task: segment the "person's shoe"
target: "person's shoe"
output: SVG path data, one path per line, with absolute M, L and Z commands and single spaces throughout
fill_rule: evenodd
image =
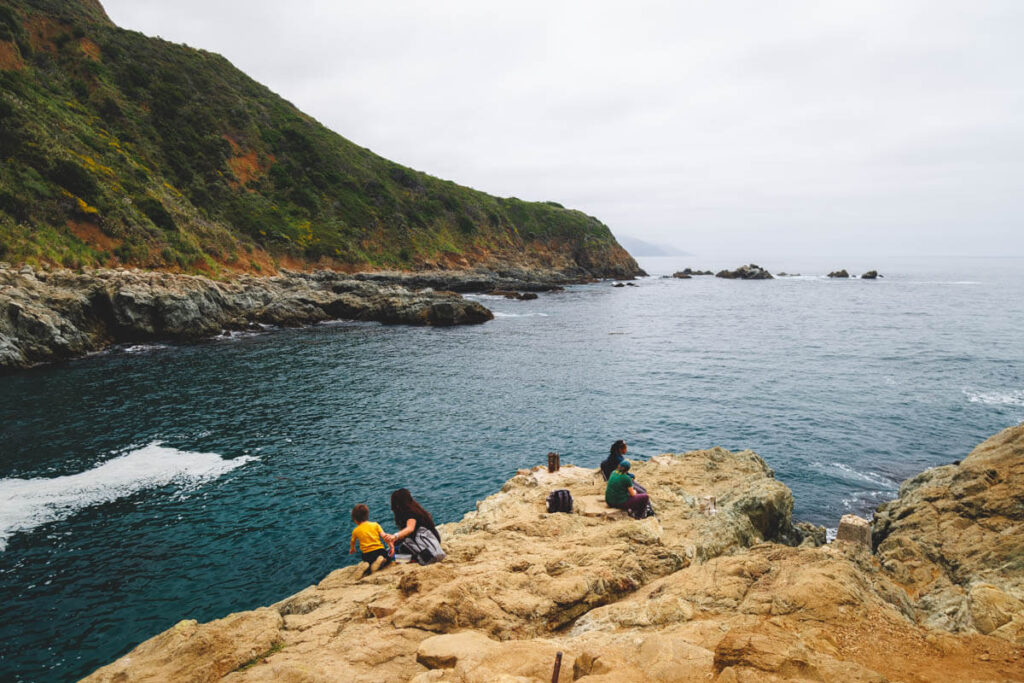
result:
M 373 573 L 380 569 L 380 567 L 385 563 L 385 557 L 379 556 L 375 558 L 369 568 L 368 573 Z

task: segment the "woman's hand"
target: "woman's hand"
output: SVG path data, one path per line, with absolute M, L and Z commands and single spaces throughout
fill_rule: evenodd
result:
M 383 534 L 383 539 L 388 543 L 392 544 L 397 540 L 397 536 L 390 534 L 387 533 Z

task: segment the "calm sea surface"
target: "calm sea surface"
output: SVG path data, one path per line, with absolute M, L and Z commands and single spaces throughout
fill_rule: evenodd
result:
M 498 317 L 486 325 L 453 329 L 423 329 L 344 323 L 242 336 L 194 345 L 133 347 L 0 379 L 0 680 L 74 680 L 184 618 L 207 620 L 280 600 L 348 562 L 349 510 L 356 501 L 369 503 L 372 517 L 391 529 L 387 506 L 389 491 L 405 485 L 441 522 L 456 521 L 521 467 L 542 463 L 553 449 L 569 462 L 595 467 L 614 439 L 625 438 L 633 458 L 721 445 L 758 451 L 796 494 L 796 517 L 831 527 L 848 511 L 869 516 L 874 505 L 895 495 L 899 482 L 925 468 L 959 459 L 984 438 L 1024 419 L 1024 260 L 990 259 L 935 264 L 891 263 L 882 281 L 830 281 L 811 268 L 803 277 L 761 282 L 644 278 L 634 287 L 580 286 L 526 303 L 478 296 Z M 642 264 L 657 275 L 685 266 L 738 266 L 652 258 Z

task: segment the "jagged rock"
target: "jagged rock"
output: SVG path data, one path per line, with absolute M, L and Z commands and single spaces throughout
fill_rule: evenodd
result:
M 798 522 L 793 525 L 799 534 L 798 543 L 795 544 L 804 547 L 819 547 L 826 544 L 827 538 L 826 527 L 805 522 Z
M 213 682 L 218 680 L 262 656 L 270 654 L 282 641 L 282 616 L 275 610 L 264 608 L 253 611 L 233 614 L 221 619 L 201 625 L 194 620 L 182 621 L 163 633 L 143 643 L 119 660 L 98 670 L 85 679 L 96 683 L 132 680 Z M 135 664 L 138 660 L 146 663 L 145 673 L 141 675 Z
M 749 264 L 736 269 L 732 271 L 724 270 L 717 272 L 715 276 L 720 278 L 729 279 L 757 280 L 769 279 L 773 279 L 771 273 L 755 264 Z
M 668 681 L 691 680 L 750 681 L 1018 680 L 1024 651 L 1014 638 L 1020 631 L 1020 601 L 1005 578 L 1020 561 L 1021 530 L 995 518 L 1020 514 L 1020 443 L 1004 439 L 988 450 L 980 448 L 960 466 L 941 468 L 903 486 L 900 500 L 886 508 L 877 563 L 869 548 L 848 542 L 812 547 L 821 527 L 791 524 L 792 496 L 757 454 L 713 449 L 634 462 L 633 471 L 651 494 L 659 517 L 642 520 L 586 515 L 582 501 L 597 509 L 605 484 L 598 471 L 565 464 L 554 474 L 541 467 L 522 470 L 460 522 L 439 527 L 448 559 L 432 566 L 394 565 L 361 580 L 358 566 L 343 568 L 269 609 L 235 616 L 247 625 L 259 613 L 260 627 L 227 629 L 221 622 L 189 627 L 207 634 L 200 647 L 182 647 L 172 628 L 86 680 L 212 680 L 228 670 L 227 681 L 549 681 L 556 652 L 564 653 L 559 682 Z M 903 547 L 886 544 L 919 533 L 926 548 L 941 537 L 949 538 L 953 569 L 970 562 L 959 606 L 979 632 L 957 636 L 913 620 L 923 609 L 915 581 L 947 570 L 923 564 L 927 553 L 900 558 Z M 568 488 L 577 502 L 574 514 L 546 514 L 546 494 L 558 488 Z M 972 530 L 959 520 L 960 505 L 982 514 L 985 528 Z M 948 506 L 941 502 L 940 486 L 957 496 Z M 908 568 L 907 577 L 892 571 L 901 562 Z M 703 501 L 716 498 L 715 514 Z M 245 657 L 267 643 L 271 648 Z
M 687 273 L 681 272 L 675 272 L 671 277 L 678 279 L 691 279 L 692 275 Z
M 398 324 L 443 326 L 481 323 L 494 317 L 486 308 L 451 292 L 425 290 L 416 293 L 398 285 L 367 282 L 336 273 L 290 274 L 269 278 L 242 276 L 225 283 L 201 277 L 154 272 L 99 270 L 76 274 L 64 269 L 48 273 L 42 282 L 28 268 L 17 271 L 0 270 L 0 370 L 74 357 L 98 350 L 110 344 L 160 339 L 193 340 L 221 333 L 225 328 L 246 329 L 256 323 L 286 326 L 309 324 L 330 319 L 344 318 Z
M 885 277 L 881 275 L 875 270 L 871 270 L 859 276 L 862 279 L 876 279 L 880 277 Z
M 901 484 L 899 499 L 880 506 L 875 516 L 873 539 L 880 563 L 892 578 L 905 586 L 917 619 L 926 624 L 954 631 L 973 630 L 1006 638 L 1017 644 L 1024 644 L 1024 611 L 1015 608 L 1024 601 L 1024 424 L 1006 429 L 975 448 L 960 464 L 932 468 Z
M 673 274 L 673 277 L 680 278 L 687 278 L 691 276 L 696 276 L 713 275 L 712 271 L 707 271 L 695 270 L 688 267 L 683 270 L 677 272 Z
M 563 291 L 565 285 L 592 281 L 596 275 L 562 263 L 563 268 L 533 269 L 513 267 L 500 263 L 495 263 L 490 267 L 482 266 L 472 270 L 454 271 L 448 270 L 421 271 L 410 273 L 406 272 L 388 271 L 355 274 L 353 278 L 360 281 L 401 286 L 416 291 L 426 289 L 464 293 L 474 292 L 489 293 L 518 291 L 523 292 L 552 292 Z M 614 269 L 600 271 L 597 276 L 629 279 L 646 273 L 639 269 Z
M 828 274 L 828 278 L 850 278 L 849 273 L 844 269 L 840 269 L 842 270 L 833 271 Z
M 533 300 L 538 298 L 538 294 L 534 292 L 521 292 L 502 290 L 493 290 L 488 293 L 497 296 L 502 296 L 508 299 L 521 300 Z

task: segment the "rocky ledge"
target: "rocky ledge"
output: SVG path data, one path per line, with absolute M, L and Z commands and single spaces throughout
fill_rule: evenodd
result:
M 369 281 L 334 272 L 290 273 L 273 277 L 240 276 L 224 283 L 203 277 L 145 271 L 99 270 L 76 273 L 66 270 L 47 270 L 0 268 L 0 371 L 79 356 L 102 349 L 111 344 L 152 340 L 192 340 L 259 324 L 293 326 L 335 319 L 349 319 L 413 325 L 451 325 L 481 323 L 494 317 L 486 308 L 451 291 L 418 290 L 388 281 Z
M 821 546 L 822 529 L 791 522 L 792 495 L 757 454 L 716 449 L 658 456 L 634 469 L 652 495 L 659 516 L 637 521 L 602 505 L 603 482 L 594 470 L 568 466 L 553 474 L 541 469 L 520 472 L 460 522 L 440 527 L 449 559 L 434 566 L 396 565 L 360 581 L 357 567 L 336 570 L 320 582 L 276 604 L 204 624 L 185 620 L 90 676 L 86 681 L 459 681 L 551 681 L 557 653 L 562 653 L 559 681 L 861 681 L 1019 681 L 1024 670 L 1024 425 L 1005 431 L 978 447 L 962 464 L 933 469 L 904 484 L 899 500 L 882 507 L 874 526 L 877 551 L 869 543 L 839 541 Z M 548 491 L 569 488 L 576 502 L 573 514 L 546 514 L 544 503 Z

